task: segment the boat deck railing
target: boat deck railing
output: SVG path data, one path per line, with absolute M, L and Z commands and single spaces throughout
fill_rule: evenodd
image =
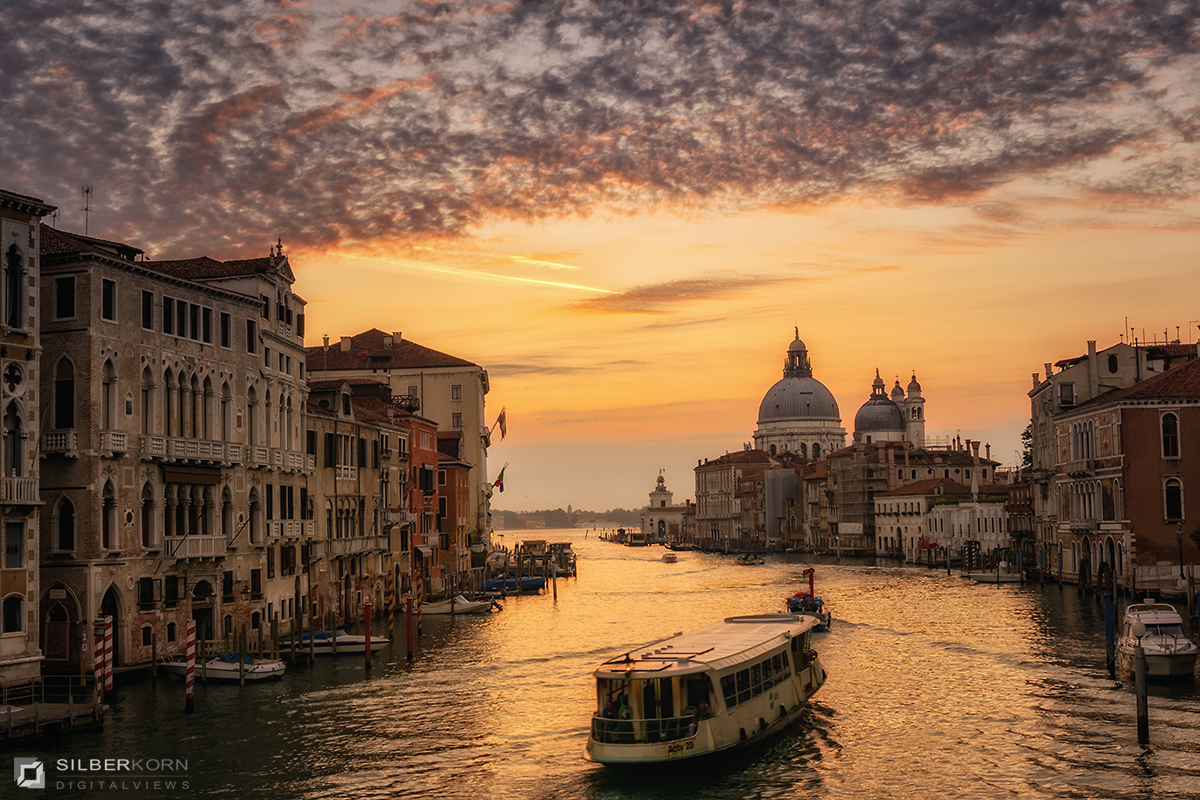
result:
M 634 744 L 666 742 L 689 738 L 695 735 L 696 716 L 692 715 L 678 717 L 637 719 L 616 719 L 600 716 L 594 716 L 592 722 L 592 737 L 596 742 L 612 744 Z

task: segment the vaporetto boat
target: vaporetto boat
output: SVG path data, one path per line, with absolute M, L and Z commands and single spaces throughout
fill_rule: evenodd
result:
M 794 614 L 767 614 L 732 617 L 690 633 L 682 633 L 608 659 L 596 671 L 597 705 L 584 755 L 588 760 L 616 767 L 634 767 L 695 759 L 744 748 L 757 743 L 798 721 L 808 700 L 827 679 L 818 655 L 810 646 L 810 636 L 819 621 L 813 616 Z

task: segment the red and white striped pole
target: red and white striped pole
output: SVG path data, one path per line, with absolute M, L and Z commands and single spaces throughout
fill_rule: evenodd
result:
M 106 615 L 104 623 L 104 682 L 106 691 L 112 691 L 114 685 L 113 662 L 113 617 Z
M 185 713 L 194 713 L 194 692 L 196 649 L 196 623 L 194 619 L 189 619 L 187 625 L 186 664 L 185 684 L 186 688 Z
M 395 577 L 393 573 L 389 572 L 387 582 L 387 602 L 388 624 L 388 636 L 390 640 L 394 642 L 395 636 L 394 632 L 395 612 Z
M 93 653 L 94 680 L 97 705 L 102 705 L 104 698 L 104 630 L 102 623 L 95 625 L 95 643 Z

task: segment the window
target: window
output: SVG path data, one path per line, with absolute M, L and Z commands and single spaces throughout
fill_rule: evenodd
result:
M 18 522 L 6 522 L 4 528 L 4 569 L 18 569 L 24 567 L 24 523 Z
M 75 276 L 56 278 L 54 282 L 55 292 L 54 315 L 55 319 L 70 319 L 76 317 L 76 304 Z
M 208 308 L 201 308 L 201 338 L 203 342 L 211 344 L 213 340 L 212 323 L 212 309 Z
M 142 302 L 141 303 L 141 325 L 144 330 L 153 330 L 153 322 L 154 296 L 153 292 L 143 290 L 141 293 Z
M 246 319 L 246 352 L 252 354 L 257 353 L 257 325 L 256 320 Z
M 187 323 L 188 319 L 188 303 L 181 300 L 177 300 L 175 305 L 176 319 L 176 334 L 181 337 L 186 337 L 188 333 Z
M 4 295 L 3 320 L 6 325 L 16 328 L 22 327 L 22 315 L 25 304 L 24 283 L 24 260 L 21 249 L 14 242 L 5 253 L 3 269 L 3 291 Z
M 1166 519 L 1169 521 L 1181 521 L 1183 518 L 1182 503 L 1182 483 L 1176 478 L 1168 478 L 1164 484 L 1164 495 Z
M 1163 458 L 1179 458 L 1179 446 L 1178 417 L 1173 413 L 1162 414 L 1161 421 L 1162 454 Z
M 153 577 L 144 577 L 139 579 L 138 586 L 138 601 L 139 609 L 144 611 L 154 609 L 157 603 L 157 594 L 156 590 L 160 584 L 157 583 Z
M 176 623 L 170 622 L 167 626 L 167 641 L 172 642 L 176 641 L 177 637 L 177 628 Z
M 102 279 L 101 284 L 101 318 L 108 321 L 116 321 L 116 282 L 108 279 Z
M 264 367 L 269 368 L 271 367 L 271 352 L 269 347 L 263 347 Z
M 456 413 L 452 413 L 452 427 L 458 429 L 462 429 L 463 425 L 462 413 L 454 412 Z
M 261 314 L 263 319 L 268 320 L 270 319 L 270 302 L 268 297 L 264 295 L 260 295 L 261 304 L 262 304 Z
M 176 608 L 181 598 L 180 585 L 180 577 L 176 576 L 167 576 L 165 586 L 165 606 L 168 608 Z
M 447 485 L 447 474 L 446 470 L 438 470 L 438 486 L 443 486 Z
M 1074 384 L 1072 383 L 1064 383 L 1059 385 L 1059 402 L 1060 406 L 1074 406 L 1076 402 Z
M 233 577 L 234 575 L 232 571 L 224 571 L 222 577 L 222 597 L 223 601 L 232 601 L 234 598 L 234 586 Z
M 454 401 L 462 401 L 462 385 L 456 384 L 451 386 L 451 399 Z
M 73 551 L 75 547 L 75 521 L 74 506 L 68 498 L 62 497 L 59 502 L 55 514 L 52 518 L 52 530 L 54 541 L 54 549 L 60 551 Z
M 250 572 L 250 591 L 252 600 L 257 600 L 262 598 L 262 569 L 252 569 Z M 273 571 L 273 567 L 270 556 L 268 558 L 268 569 Z M 273 552 L 274 548 L 268 548 L 268 554 Z
M 150 626 L 145 626 L 141 629 L 142 637 L 142 643 L 143 647 L 149 647 L 152 643 L 152 630 Z
M 224 348 L 231 348 L 231 314 L 222 311 L 219 318 L 219 324 L 220 346 Z
M 175 299 L 164 296 L 163 301 L 163 320 L 162 329 L 164 334 L 174 335 L 175 313 Z
M 1115 374 L 1118 370 L 1119 365 L 1117 356 L 1114 354 L 1110 354 L 1107 359 L 1108 365 L 1108 370 L 1110 374 Z
M 19 595 L 13 595 L 6 598 L 3 603 L 3 633 L 18 632 L 23 631 L 24 602 L 24 598 Z

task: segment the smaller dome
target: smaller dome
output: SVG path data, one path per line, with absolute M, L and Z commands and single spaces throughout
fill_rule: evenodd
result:
M 919 395 L 921 391 L 921 387 L 916 378 L 914 373 L 909 384 L 908 385 L 907 390 L 910 396 L 914 394 Z
M 897 402 L 905 400 L 905 393 L 897 380 L 891 392 L 891 399 Z
M 903 412 L 896 404 L 886 397 L 873 397 L 860 408 L 855 417 L 854 426 L 856 433 L 866 432 L 899 431 L 905 431 L 905 418 Z
M 805 343 L 797 337 L 789 346 L 788 349 L 789 352 L 806 351 L 807 349 Z

